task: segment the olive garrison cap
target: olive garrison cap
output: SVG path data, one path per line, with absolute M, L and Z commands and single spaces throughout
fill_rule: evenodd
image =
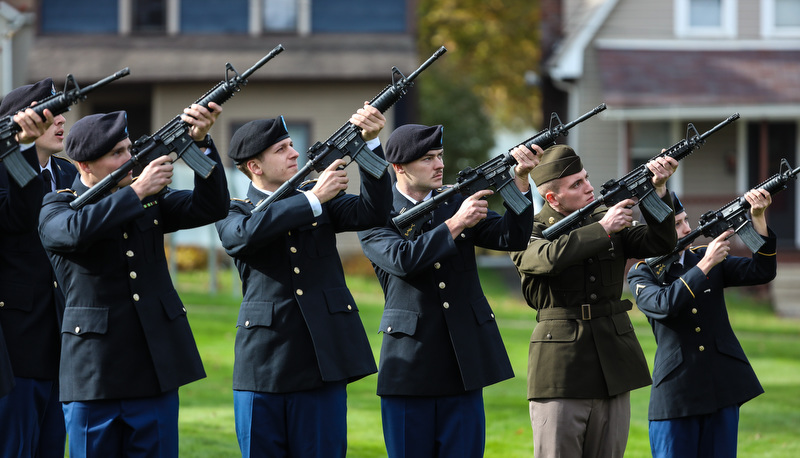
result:
M 539 163 L 531 172 L 530 175 L 536 185 L 539 186 L 550 181 L 577 173 L 581 172 L 584 168 L 579 156 L 575 153 L 574 149 L 566 145 L 553 145 L 545 150 Z
M 21 86 L 9 92 L 2 100 L 0 104 L 0 117 L 4 117 L 12 115 L 21 110 L 30 106 L 33 102 L 42 100 L 57 93 L 51 78 L 47 78 L 36 83 Z
M 289 137 L 289 135 L 283 115 L 276 118 L 251 121 L 239 128 L 233 135 L 228 153 L 229 156 L 235 163 L 240 164 L 259 154 L 271 146 Z
M 127 116 L 125 111 L 117 111 L 112 113 L 102 114 L 95 114 L 84 117 L 77 121 L 70 129 L 65 142 L 65 152 L 72 160 L 83 162 L 95 160 L 108 153 L 113 149 L 115 145 L 129 136 L 127 128 Z
M 408 124 L 399 127 L 393 131 L 387 142 L 385 150 L 385 155 L 387 162 L 395 164 L 405 164 L 413 161 L 421 157 L 432 150 L 443 149 L 443 126 L 439 125 L 431 126 L 427 126 L 415 124 Z

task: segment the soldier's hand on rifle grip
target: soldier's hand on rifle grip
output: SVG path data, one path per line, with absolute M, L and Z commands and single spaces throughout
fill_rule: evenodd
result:
M 189 132 L 192 138 L 196 141 L 202 141 L 206 136 L 217 119 L 222 112 L 222 107 L 218 104 L 214 102 L 209 102 L 208 109 L 198 104 L 194 104 L 189 107 L 184 109 L 181 119 L 192 126 Z
M 311 191 L 319 200 L 322 204 L 332 199 L 347 188 L 349 179 L 345 170 L 341 168 L 347 163 L 342 159 L 337 159 L 326 168 L 320 175 Z
M 613 234 L 633 225 L 633 211 L 631 208 L 636 202 L 632 199 L 626 199 L 609 208 L 605 215 L 599 222 L 608 235 Z
M 647 163 L 647 167 L 653 175 L 652 180 L 653 185 L 659 197 L 663 197 L 666 193 L 666 183 L 668 178 L 677 170 L 678 164 L 677 160 L 669 156 L 660 156 L 651 160 Z M 667 150 L 662 149 L 662 153 Z
M 488 213 L 488 202 L 485 198 L 493 194 L 493 191 L 487 189 L 478 191 L 464 200 L 459 209 L 451 218 L 445 221 L 454 239 L 460 235 L 463 230 L 474 226 L 487 217 Z
M 529 178 L 529 173 L 537 166 L 541 158 L 543 151 L 540 146 L 533 144 L 531 150 L 524 145 L 520 145 L 514 148 L 510 151 L 511 156 L 516 160 L 517 164 L 514 168 L 515 176 L 515 183 L 520 191 L 524 193 L 528 192 L 530 188 Z
M 734 233 L 733 229 L 728 229 L 717 237 L 710 243 L 708 245 L 705 253 L 702 259 L 698 262 L 697 267 L 707 275 L 710 270 L 725 259 L 729 255 L 730 249 L 730 241 L 728 240 Z
M 349 122 L 355 126 L 361 129 L 361 136 L 364 141 L 369 141 L 378 137 L 378 135 L 385 125 L 386 121 L 385 117 L 377 108 L 370 106 L 368 102 L 364 102 L 364 106 L 351 116 Z
M 141 200 L 149 196 L 156 194 L 171 183 L 173 172 L 173 167 L 172 160 L 169 156 L 165 155 L 150 162 L 143 170 L 139 176 L 130 186 Z
M 37 138 L 44 134 L 54 121 L 54 117 L 48 108 L 43 111 L 45 118 L 44 120 L 30 108 L 28 108 L 14 115 L 13 120 L 22 130 L 16 134 L 17 143 L 26 144 L 34 142 Z M 33 105 L 37 104 L 34 101 Z

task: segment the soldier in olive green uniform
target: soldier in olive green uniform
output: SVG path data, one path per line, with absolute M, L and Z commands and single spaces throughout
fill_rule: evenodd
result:
M 584 221 L 580 227 L 550 242 L 541 235 L 544 230 L 594 200 L 594 191 L 579 157 L 570 146 L 557 145 L 545 150 L 540 165 L 530 174 L 546 204 L 535 217 L 532 235 L 527 250 L 510 254 L 521 276 L 523 293 L 529 306 L 537 310 L 537 323 L 530 340 L 528 370 L 528 395 L 534 438 L 534 453 L 537 458 L 560 456 L 622 457 L 626 446 L 630 419 L 630 390 L 651 384 L 648 366 L 627 313 L 633 306 L 629 300 L 620 300 L 625 277 L 627 259 L 648 257 L 668 253 L 676 244 L 673 212 L 659 224 L 643 208 L 642 212 L 648 225 L 633 226 L 633 200 L 627 199 L 609 208 L 601 207 Z M 666 188 L 666 181 L 677 168 L 677 160 L 661 157 L 648 162 L 656 194 L 672 209 L 672 202 Z

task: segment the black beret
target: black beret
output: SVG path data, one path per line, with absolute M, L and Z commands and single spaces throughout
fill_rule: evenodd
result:
M 47 78 L 36 83 L 19 87 L 11 91 L 5 96 L 0 104 L 0 117 L 4 117 L 12 115 L 21 110 L 30 106 L 33 102 L 42 100 L 57 93 L 51 78 Z
M 674 214 L 677 215 L 685 211 L 684 207 L 678 197 L 675 193 L 676 192 L 672 192 L 672 198 L 674 209 Z
M 77 121 L 70 129 L 65 142 L 65 152 L 72 160 L 83 162 L 91 161 L 97 159 L 111 151 L 115 145 L 129 136 L 127 128 L 127 116 L 125 111 L 117 111 L 106 114 L 95 114 L 84 117 Z
M 238 164 L 242 163 L 259 154 L 271 146 L 289 137 L 283 115 L 273 119 L 257 120 L 246 123 L 235 132 L 232 138 L 228 154 L 231 159 Z
M 584 168 L 580 158 L 575 152 L 574 149 L 566 145 L 553 145 L 545 150 L 539 163 L 533 170 L 530 175 L 536 185 L 539 186 L 550 181 L 577 173 L 581 172 Z
M 390 163 L 397 164 L 405 164 L 413 161 L 421 157 L 432 150 L 443 149 L 443 126 L 439 125 L 431 126 L 427 126 L 415 124 L 408 124 L 399 127 L 393 131 L 386 144 L 385 153 L 386 160 Z

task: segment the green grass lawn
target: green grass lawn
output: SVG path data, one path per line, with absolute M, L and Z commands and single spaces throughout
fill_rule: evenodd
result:
M 203 273 L 180 273 L 176 283 L 186 308 L 209 377 L 181 388 L 180 433 L 181 457 L 234 457 L 239 455 L 234 428 L 231 383 L 235 324 L 240 298 L 233 293 L 237 281 L 230 272 L 224 271 L 219 275 L 218 294 L 207 294 L 207 275 Z M 728 296 L 728 304 L 734 328 L 766 392 L 741 408 L 739 456 L 780 457 L 800 457 L 800 437 L 796 431 L 800 421 L 800 321 L 776 318 L 766 304 L 738 295 L 733 289 Z M 532 443 L 525 388 L 528 341 L 535 322 L 534 312 L 525 305 L 517 288 L 494 271 L 482 271 L 482 284 L 496 315 L 516 377 L 484 389 L 487 422 L 486 457 L 532 457 Z M 375 394 L 377 378 L 373 375 L 348 385 L 348 456 L 353 458 L 386 456 L 382 437 L 379 400 Z M 384 298 L 374 276 L 349 276 L 348 284 L 356 299 L 377 361 L 381 337 L 377 332 Z M 648 388 L 633 391 L 631 428 L 626 457 L 650 457 L 647 430 Z M 634 308 L 631 317 L 651 368 L 655 349 L 653 336 L 644 316 Z

